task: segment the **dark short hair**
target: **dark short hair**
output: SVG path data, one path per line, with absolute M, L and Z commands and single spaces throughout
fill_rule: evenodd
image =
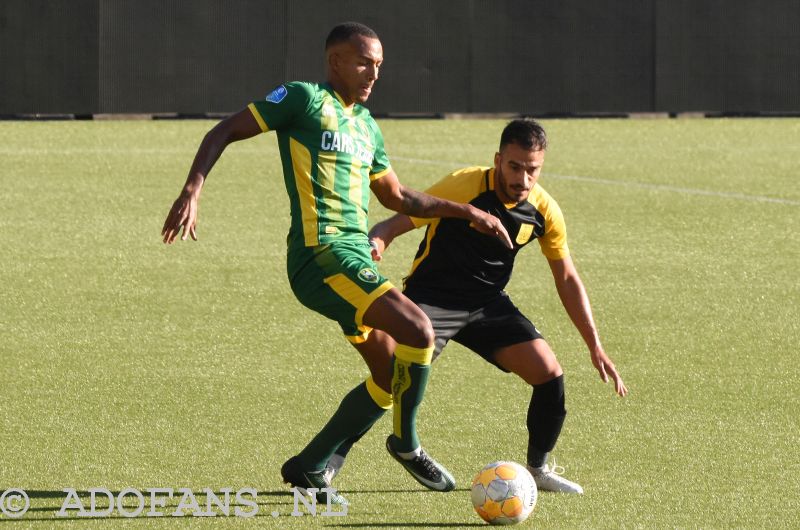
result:
M 547 147 L 547 139 L 546 134 L 543 128 L 538 122 L 531 118 L 516 119 L 507 124 L 502 133 L 500 143 L 500 150 L 506 145 L 514 143 L 528 150 L 545 150 Z
M 344 22 L 334 27 L 330 32 L 326 40 L 325 45 L 326 50 L 332 46 L 349 40 L 354 35 L 359 35 L 364 37 L 377 39 L 378 37 L 377 33 L 366 25 L 356 22 Z

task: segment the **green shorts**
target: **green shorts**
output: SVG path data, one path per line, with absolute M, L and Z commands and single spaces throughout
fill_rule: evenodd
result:
M 287 263 L 287 270 L 291 287 L 296 297 L 303 305 L 339 323 L 347 339 L 355 344 L 365 341 L 371 329 L 362 322 L 364 313 L 373 301 L 393 287 L 391 283 L 379 273 L 371 256 L 371 248 L 367 242 L 351 241 L 344 241 L 312 247 L 293 248 L 289 252 Z

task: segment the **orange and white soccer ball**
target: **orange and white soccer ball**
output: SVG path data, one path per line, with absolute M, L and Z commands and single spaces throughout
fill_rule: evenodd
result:
M 538 493 L 534 479 L 526 468 L 518 463 L 506 461 L 499 461 L 487 465 L 477 474 L 472 483 L 471 490 L 471 499 L 475 510 L 482 519 L 491 524 L 505 525 L 518 523 L 526 520 L 533 510 L 537 501 Z

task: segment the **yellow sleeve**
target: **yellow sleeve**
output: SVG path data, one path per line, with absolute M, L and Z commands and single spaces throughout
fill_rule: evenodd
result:
M 446 176 L 424 191 L 429 195 L 459 203 L 468 203 L 483 191 L 484 175 L 488 168 L 475 166 L 458 170 Z M 430 223 L 435 219 L 425 218 L 409 217 L 416 228 Z
M 543 236 L 538 239 L 542 252 L 548 259 L 562 259 L 570 255 L 568 246 L 566 229 L 563 214 L 558 204 L 546 191 L 536 184 L 532 194 L 536 208 L 545 217 L 545 232 Z

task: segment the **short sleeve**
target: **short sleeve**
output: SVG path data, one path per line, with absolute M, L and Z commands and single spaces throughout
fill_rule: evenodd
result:
M 370 181 L 372 181 L 382 177 L 388 173 L 391 168 L 388 156 L 387 156 L 384 145 L 384 141 L 381 130 L 373 120 L 375 150 L 373 156 L 372 164 L 370 168 L 369 175 Z
M 297 117 L 306 113 L 314 97 L 314 90 L 311 84 L 303 82 L 290 82 L 278 86 L 262 100 L 252 102 L 248 106 L 263 131 L 278 130 L 290 126 Z
M 550 199 L 547 204 L 547 207 L 544 213 L 545 221 L 545 232 L 543 236 L 538 239 L 542 252 L 548 259 L 558 260 L 566 258 L 570 255 L 567 243 L 567 237 L 565 223 L 562 211 L 558 205 L 554 200 Z

